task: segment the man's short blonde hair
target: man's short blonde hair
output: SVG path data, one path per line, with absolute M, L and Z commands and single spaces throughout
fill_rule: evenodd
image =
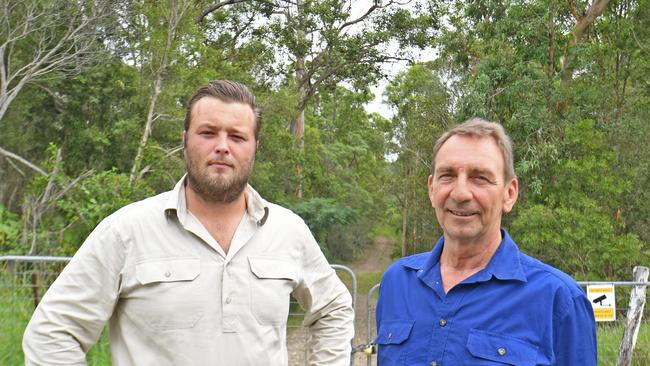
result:
M 506 133 L 502 125 L 498 123 L 492 122 L 479 118 L 472 118 L 460 124 L 445 132 L 437 141 L 434 148 L 432 163 L 432 171 L 435 172 L 435 160 L 438 152 L 444 143 L 450 138 L 455 135 L 479 137 L 492 137 L 503 154 L 504 170 L 504 175 L 506 182 L 517 177 L 514 168 L 514 159 L 511 139 Z

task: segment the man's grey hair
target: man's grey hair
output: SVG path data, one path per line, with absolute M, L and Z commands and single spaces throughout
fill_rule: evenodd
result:
M 479 118 L 472 118 L 460 124 L 445 132 L 437 141 L 434 148 L 432 163 L 432 171 L 435 172 L 435 159 L 439 150 L 448 139 L 455 135 L 477 137 L 481 138 L 486 137 L 492 137 L 503 154 L 504 170 L 504 177 L 507 182 L 516 177 L 514 166 L 514 158 L 511 139 L 510 138 L 501 124 L 489 121 Z

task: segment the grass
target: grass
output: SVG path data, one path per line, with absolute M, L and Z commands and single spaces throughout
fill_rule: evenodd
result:
M 54 276 L 47 274 L 60 272 L 60 268 L 46 268 L 42 266 L 35 268 L 27 266 L 23 263 L 11 268 L 0 268 L 0 365 L 24 365 L 24 355 L 22 351 L 22 338 L 25 327 L 29 321 L 34 309 L 34 295 L 32 283 L 32 273 L 34 269 L 38 270 L 39 296 L 43 294 L 47 285 L 52 281 Z M 87 356 L 88 365 L 110 365 L 111 361 L 107 330 L 105 329 L 97 345 L 93 346 Z
M 622 323 L 599 323 L 597 330 L 599 357 L 599 366 L 612 366 L 616 365 L 616 360 L 618 353 L 619 344 L 623 334 L 624 327 Z M 650 366 L 650 322 L 647 318 L 646 321 L 642 323 L 634 350 L 632 366 Z

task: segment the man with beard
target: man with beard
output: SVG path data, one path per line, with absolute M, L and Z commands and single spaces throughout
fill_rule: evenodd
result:
M 266 201 L 248 184 L 258 144 L 260 119 L 254 97 L 245 86 L 232 81 L 218 80 L 198 89 L 189 102 L 182 136 L 187 173 L 172 190 L 122 208 L 99 224 L 50 288 L 35 311 L 24 335 L 23 346 L 27 365 L 85 364 L 85 353 L 97 341 L 105 324 L 109 322 L 113 365 L 287 365 L 286 330 L 290 295 L 294 296 L 306 311 L 304 322 L 311 334 L 308 344 L 310 365 L 348 365 L 350 360 L 350 342 L 353 335 L 353 311 L 349 293 L 327 262 L 305 223 L 291 211 Z

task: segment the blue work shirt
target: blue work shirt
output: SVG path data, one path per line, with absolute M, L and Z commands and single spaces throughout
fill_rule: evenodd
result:
M 378 346 L 378 362 L 379 366 L 404 365 L 414 366 L 503 365 L 531 366 L 536 365 L 597 366 L 597 351 L 595 321 L 592 308 L 584 292 L 570 276 L 521 252 L 506 231 L 502 229 L 502 241 L 486 268 L 469 277 L 445 293 L 440 273 L 440 257 L 444 244 L 444 238 L 440 239 L 432 251 L 403 258 L 391 265 L 382 278 L 376 315 L 378 334 L 375 341 Z

